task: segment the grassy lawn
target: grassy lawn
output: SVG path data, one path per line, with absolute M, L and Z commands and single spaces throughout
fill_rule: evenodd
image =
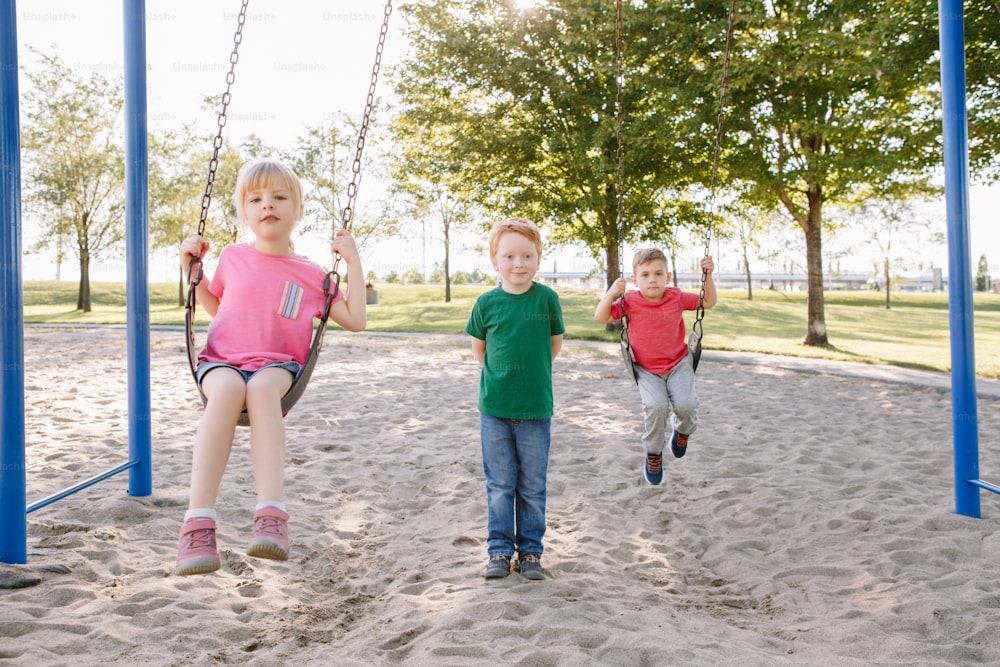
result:
M 825 301 L 830 348 L 805 347 L 801 344 L 806 328 L 806 294 L 758 290 L 750 302 L 743 291 L 723 291 L 717 306 L 706 313 L 704 328 L 705 349 L 734 350 L 867 362 L 947 371 L 950 367 L 949 318 L 946 294 L 902 293 L 892 295 L 892 308 L 886 311 L 883 292 L 826 292 Z M 461 334 L 476 297 L 487 288 L 482 286 L 453 286 L 451 303 L 444 303 L 444 286 L 379 285 L 380 304 L 368 308 L 369 331 Z M 125 322 L 125 285 L 120 283 L 96 283 L 92 285 L 93 312 L 85 314 L 75 310 L 77 284 L 72 282 L 32 281 L 24 285 L 25 321 L 31 323 L 120 324 Z M 978 375 L 1000 379 L 1000 294 L 975 293 L 976 366 Z M 600 294 L 591 290 L 560 289 L 568 338 L 614 341 L 618 337 L 591 319 Z M 150 320 L 153 325 L 182 325 L 184 309 L 177 305 L 177 284 L 154 284 L 150 286 Z M 689 326 L 694 314 L 687 317 Z

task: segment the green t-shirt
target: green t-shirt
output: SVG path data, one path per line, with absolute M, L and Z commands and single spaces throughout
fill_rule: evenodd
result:
M 478 297 L 465 330 L 470 335 L 487 343 L 481 376 L 478 406 L 480 412 L 499 418 L 528 420 L 550 418 L 553 413 L 552 370 L 552 337 L 565 332 L 558 294 L 552 288 L 534 282 L 525 294 L 511 294 L 498 287 Z

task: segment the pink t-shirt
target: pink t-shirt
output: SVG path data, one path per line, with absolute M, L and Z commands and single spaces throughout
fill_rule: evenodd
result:
M 248 371 L 256 370 L 271 362 L 295 361 L 303 365 L 308 354 L 313 334 L 313 318 L 321 317 L 325 299 L 323 284 L 327 272 L 305 257 L 270 255 L 243 244 L 226 246 L 208 290 L 220 299 L 219 308 L 209 327 L 206 346 L 199 356 L 201 362 L 223 362 Z M 339 293 L 335 300 L 342 299 Z
M 652 373 L 660 375 L 668 373 L 688 352 L 685 323 L 682 314 L 684 310 L 697 310 L 700 295 L 682 291 L 678 288 L 668 287 L 659 303 L 651 303 L 636 290 L 625 292 L 625 310 L 628 320 L 628 340 L 637 364 Z M 622 313 L 621 299 L 612 306 L 611 317 L 620 320 Z

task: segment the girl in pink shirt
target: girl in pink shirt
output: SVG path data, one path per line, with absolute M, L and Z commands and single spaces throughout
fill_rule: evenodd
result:
M 196 376 L 207 401 L 194 441 L 190 499 L 179 541 L 176 574 L 184 575 L 216 571 L 221 565 L 216 543 L 215 503 L 241 412 L 246 410 L 250 419 L 250 447 L 258 497 L 248 555 L 285 561 L 289 555 L 286 509 L 283 502 L 285 435 L 281 400 L 304 365 L 313 333 L 313 317 L 320 317 L 325 301 L 323 283 L 327 272 L 306 258 L 293 254 L 291 234 L 305 213 L 300 180 L 287 166 L 269 159 L 247 163 L 240 171 L 234 194 L 238 218 L 245 222 L 255 237 L 250 245 L 230 245 L 222 251 L 213 280 L 206 275 L 196 287 L 198 302 L 212 316 L 206 348 L 200 354 Z M 363 331 L 366 325 L 365 290 L 349 289 L 335 298 L 329 313 L 335 322 L 349 331 Z M 351 235 L 344 229 L 337 232 L 331 248 L 347 262 L 349 286 L 365 284 L 358 250 Z M 195 234 L 180 245 L 181 263 L 185 269 L 208 252 L 209 242 Z

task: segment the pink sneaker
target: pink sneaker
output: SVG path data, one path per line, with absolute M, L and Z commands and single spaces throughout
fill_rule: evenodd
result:
M 208 573 L 219 569 L 221 565 L 216 543 L 216 521 L 208 518 L 193 518 L 185 521 L 181 529 L 175 573 L 179 575 L 187 575 Z
M 289 556 L 289 544 L 287 523 L 289 515 L 275 507 L 269 506 L 258 510 L 255 514 L 251 540 L 247 552 L 247 556 L 277 560 L 287 560 Z

